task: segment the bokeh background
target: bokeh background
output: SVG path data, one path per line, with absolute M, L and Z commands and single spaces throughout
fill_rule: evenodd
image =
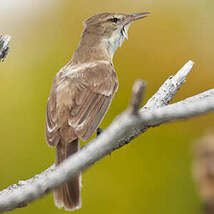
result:
M 214 0 L 208 0 L 116 0 L 93 0 L 89 1 L 79 0 L 0 0 L 0 33 L 9 33 L 12 37 L 10 52 L 5 62 L 0 64 L 0 137 L 1 141 L 0 158 L 0 188 L 2 189 L 21 179 L 27 179 L 40 172 L 52 164 L 55 158 L 55 149 L 49 148 L 46 144 L 44 136 L 44 126 L 46 102 L 52 82 L 57 71 L 70 59 L 78 44 L 83 26 L 81 21 L 96 13 L 108 11 L 131 13 L 135 12 L 148 11 L 152 12 L 151 16 L 132 25 L 129 31 L 129 38 L 117 52 L 114 58 L 114 62 L 120 83 L 119 89 L 101 127 L 106 128 L 116 115 L 125 109 L 129 100 L 131 88 L 135 79 L 142 78 L 146 80 L 148 84 L 146 99 L 150 97 L 169 76 L 173 74 L 189 59 L 195 60 L 195 65 L 185 84 L 178 93 L 173 101 L 177 101 L 214 87 L 214 28 L 213 24 L 214 16 Z M 205 130 L 213 125 L 214 113 L 184 121 L 167 124 L 150 130 L 127 145 L 101 161 L 83 173 L 83 185 L 82 192 L 83 204 L 82 209 L 74 212 L 82 214 L 88 213 L 119 214 L 133 213 L 162 214 L 172 213 L 197 214 L 202 212 L 200 202 L 194 182 L 191 175 L 192 145 L 196 139 L 202 135 Z M 11 212 L 15 214 L 52 213 L 67 213 L 54 207 L 51 194 L 43 198 L 22 209 L 17 209 Z

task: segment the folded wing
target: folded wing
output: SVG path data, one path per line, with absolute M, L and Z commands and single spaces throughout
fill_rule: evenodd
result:
M 78 137 L 86 141 L 93 133 L 99 125 L 103 118 L 110 104 L 118 86 L 117 78 L 112 65 L 108 62 L 104 61 L 99 61 L 97 62 L 89 63 L 76 66 L 65 66 L 57 75 L 54 83 L 52 87 L 47 107 L 46 130 L 46 135 L 49 145 L 56 145 L 61 137 L 66 141 L 70 141 Z

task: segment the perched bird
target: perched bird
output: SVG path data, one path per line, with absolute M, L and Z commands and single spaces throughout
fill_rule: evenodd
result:
M 84 141 L 88 139 L 98 127 L 110 105 L 114 95 L 118 87 L 118 81 L 112 61 L 114 54 L 118 47 L 122 45 L 124 38 L 128 38 L 128 28 L 133 21 L 146 17 L 150 13 L 146 12 L 133 14 L 111 13 L 106 12 L 92 16 L 84 22 L 84 28 L 79 45 L 70 61 L 57 73 L 49 95 L 46 114 L 46 139 L 49 146 L 56 146 L 56 166 L 71 155 L 79 150 L 79 139 Z M 54 195 L 55 205 L 60 208 L 63 207 L 67 210 L 73 210 L 81 207 L 80 185 L 81 179 L 81 175 L 79 174 L 68 182 L 55 190 Z

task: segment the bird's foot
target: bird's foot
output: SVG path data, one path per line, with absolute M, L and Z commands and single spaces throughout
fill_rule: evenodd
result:
M 97 137 L 103 132 L 103 129 L 99 128 L 97 128 L 96 138 Z

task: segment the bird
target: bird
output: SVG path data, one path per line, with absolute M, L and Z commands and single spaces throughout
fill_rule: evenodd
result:
M 71 59 L 64 67 L 62 67 L 56 75 L 51 88 L 47 103 L 45 129 L 46 140 L 48 145 L 56 147 L 56 167 L 73 154 L 79 151 L 80 147 L 79 142 L 80 139 L 84 141 L 88 140 L 97 129 L 107 111 L 118 88 L 118 80 L 113 63 L 113 57 L 115 52 L 122 44 L 125 38 L 128 39 L 128 30 L 130 25 L 133 21 L 147 17 L 150 12 L 145 12 L 130 14 L 104 12 L 93 16 L 84 21 L 84 29 L 81 35 L 80 42 Z M 63 208 L 69 211 L 77 209 L 81 207 L 81 173 L 72 178 L 66 183 L 54 190 L 54 199 L 55 205 L 59 208 Z

